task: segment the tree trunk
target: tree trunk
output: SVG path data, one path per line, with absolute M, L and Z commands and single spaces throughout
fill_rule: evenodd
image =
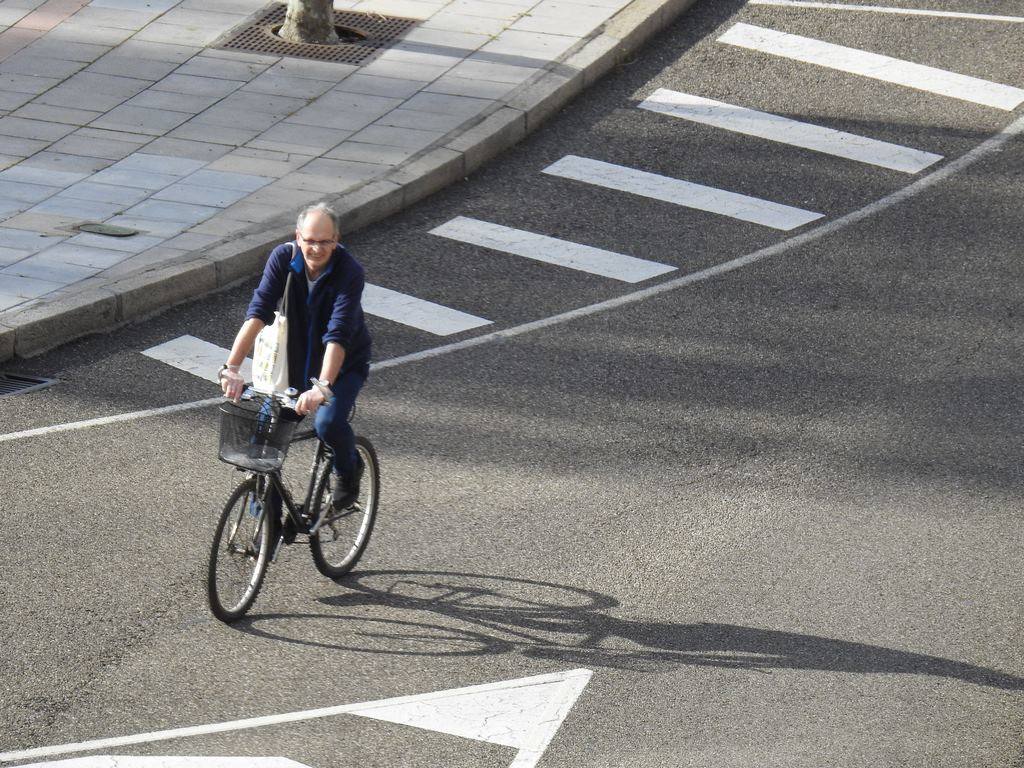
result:
M 285 21 L 278 34 L 283 39 L 289 42 L 335 45 L 339 42 L 333 23 L 333 0 L 288 0 Z

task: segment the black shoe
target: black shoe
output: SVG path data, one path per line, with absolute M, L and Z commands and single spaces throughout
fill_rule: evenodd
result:
M 336 473 L 331 476 L 332 500 L 332 506 L 335 512 L 352 506 L 358 500 L 361 479 L 364 469 L 364 463 L 357 454 L 357 463 L 354 473 L 349 477 L 345 477 Z

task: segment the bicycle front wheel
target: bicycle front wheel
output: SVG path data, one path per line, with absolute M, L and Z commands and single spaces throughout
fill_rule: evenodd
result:
M 272 548 L 272 522 L 259 496 L 256 479 L 250 478 L 241 483 L 230 496 L 221 514 L 214 537 L 208 567 L 207 591 L 210 608 L 215 616 L 223 622 L 232 622 L 242 617 L 255 601 L 267 570 Z
M 356 564 L 368 545 L 377 512 L 380 488 L 380 477 L 378 459 L 372 444 L 366 438 L 357 436 L 355 440 L 357 451 L 364 465 L 358 500 L 351 506 L 339 511 L 332 510 L 329 483 L 331 474 L 329 463 L 321 475 L 315 492 L 313 509 L 315 518 L 323 512 L 325 519 L 316 532 L 310 536 L 310 548 L 315 565 L 322 574 L 332 579 L 337 579 L 349 572 Z

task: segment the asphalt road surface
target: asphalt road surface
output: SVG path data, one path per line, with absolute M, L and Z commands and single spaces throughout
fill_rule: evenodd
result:
M 431 692 L 578 669 L 593 673 L 537 765 L 562 768 L 628 766 L 1022 766 L 1024 721 L 1022 395 L 1024 144 L 1016 133 L 1022 108 L 1000 109 L 718 41 L 741 22 L 1021 88 L 1024 23 L 755 5 L 705 1 L 528 140 L 468 180 L 392 219 L 346 238 L 371 282 L 493 321 L 487 326 L 445 338 L 372 317 L 378 362 L 503 330 L 522 331 L 376 371 L 360 400 L 356 428 L 373 439 L 382 458 L 383 496 L 377 530 L 358 571 L 339 585 L 319 577 L 302 545 L 284 550 L 248 619 L 225 627 L 207 610 L 202 580 L 216 513 L 238 476 L 216 460 L 217 419 L 211 407 L 29 437 L 15 432 L 214 397 L 215 386 L 141 353 L 185 333 L 227 347 L 243 315 L 253 281 L 115 333 L 83 339 L 7 370 L 59 378 L 54 388 L 0 400 L 0 465 L 4 523 L 0 535 L 0 748 L 33 763 L 21 750 Z M 510 766 L 517 752 L 509 746 L 345 714 L 96 750 L 87 754 L 283 756 L 310 766 Z M 637 108 L 660 87 L 942 155 L 916 174 L 884 168 Z M 823 214 L 791 232 L 542 172 L 566 155 L 589 158 Z M 632 285 L 428 234 L 460 215 L 673 266 L 676 270 Z M 1024 2 L 934 2 L 929 9 L 1024 16 Z

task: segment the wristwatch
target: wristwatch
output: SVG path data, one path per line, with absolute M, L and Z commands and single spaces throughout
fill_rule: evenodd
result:
M 237 373 L 240 369 L 240 365 L 232 365 L 225 363 L 221 367 L 218 371 L 217 376 L 218 381 L 222 379 L 225 371 L 229 370 Z
M 321 393 L 324 396 L 325 402 L 330 402 L 334 395 L 333 391 L 330 388 L 330 381 L 327 379 L 318 379 L 310 377 L 310 381 Z

